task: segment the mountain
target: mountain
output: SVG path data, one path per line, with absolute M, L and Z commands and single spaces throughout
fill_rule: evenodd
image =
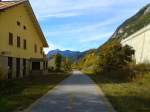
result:
M 49 51 L 47 55 L 48 58 L 52 57 L 53 55 L 60 54 L 65 57 L 67 57 L 73 60 L 78 60 L 76 59 L 80 58 L 80 56 L 81 56 L 85 53 L 77 51 L 72 51 L 68 50 L 62 51 L 58 49 L 50 51 Z
M 140 10 L 133 16 L 125 21 L 124 23 L 120 25 L 114 33 L 111 38 L 116 38 L 120 40 L 126 38 L 139 30 L 145 26 L 148 26 L 146 25 L 150 24 L 150 4 L 149 4 L 145 6 Z
M 78 66 L 83 69 L 84 68 L 89 69 L 93 69 L 93 68 L 97 62 L 98 55 L 101 51 L 101 49 L 104 45 L 108 45 L 111 44 L 112 40 L 116 40 L 120 42 L 121 40 L 126 38 L 130 36 L 131 35 L 149 24 L 150 24 L 150 4 L 149 4 L 145 6 L 141 9 L 133 16 L 128 19 L 119 26 L 113 34 L 108 41 L 107 41 L 102 45 L 98 48 L 93 50 L 89 50 L 90 52 L 85 53 L 85 55 L 81 58 L 80 59 L 79 61 L 78 59 Z

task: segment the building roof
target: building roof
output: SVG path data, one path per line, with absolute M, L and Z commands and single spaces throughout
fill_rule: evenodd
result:
M 48 44 L 43 33 L 39 24 L 34 13 L 30 3 L 28 0 L 19 0 L 15 1 L 0 1 L 0 11 L 7 10 L 13 7 L 17 6 L 21 4 L 25 4 L 27 7 L 29 14 L 30 12 L 30 17 L 31 17 L 36 29 L 37 29 L 37 31 L 39 34 L 41 38 L 41 39 L 43 42 L 44 47 L 48 47 Z
M 0 10 L 3 10 L 8 8 L 19 4 L 25 1 L 20 0 L 22 1 L 0 1 Z

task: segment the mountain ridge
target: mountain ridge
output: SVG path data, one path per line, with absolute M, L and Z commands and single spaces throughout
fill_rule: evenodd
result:
M 54 49 L 56 50 L 52 50 L 48 52 L 47 57 L 49 58 L 53 56 L 53 55 L 60 54 L 65 57 L 72 59 L 74 61 L 78 59 L 79 57 L 80 59 L 81 54 L 82 56 L 84 52 L 76 51 L 66 50 Z
M 88 53 L 81 58 L 79 59 L 77 64 L 80 68 L 85 69 L 93 69 L 96 63 L 97 63 L 97 59 L 99 55 L 99 54 L 101 51 L 101 49 L 103 46 L 111 44 L 112 40 L 115 40 L 121 42 L 121 40 L 127 38 L 131 35 L 135 33 L 140 30 L 146 26 L 150 24 L 150 4 L 148 4 L 146 5 L 137 12 L 136 14 L 129 18 L 120 25 L 118 27 L 111 37 L 102 45 L 100 46 L 96 49 L 95 50 Z
M 116 38 L 120 40 L 124 39 L 128 37 L 134 33 L 141 29 L 149 24 L 150 24 L 150 3 L 146 5 L 141 9 L 134 15 L 123 22 L 116 30 L 113 34 L 110 39 L 112 38 Z

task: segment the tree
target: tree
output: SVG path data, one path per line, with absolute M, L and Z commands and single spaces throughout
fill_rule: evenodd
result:
M 70 71 L 71 69 L 71 61 L 69 60 L 70 59 L 65 57 L 63 63 L 63 67 L 65 71 Z
M 55 59 L 55 64 L 56 70 L 60 70 L 61 69 L 62 57 L 60 54 L 56 54 Z
M 96 72 L 102 72 L 100 71 L 107 72 L 116 71 L 123 68 L 124 67 L 128 65 L 128 63 L 132 61 L 132 56 L 134 55 L 134 51 L 130 46 L 126 45 L 127 46 L 123 46 L 117 41 L 114 41 L 110 42 L 102 46 L 102 48 L 100 50 L 99 56 L 99 60 L 97 64 Z

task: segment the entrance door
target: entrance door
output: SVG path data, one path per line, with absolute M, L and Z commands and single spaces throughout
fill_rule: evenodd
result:
M 12 75 L 13 65 L 13 61 L 12 57 L 8 57 L 8 65 L 9 69 L 8 72 L 8 79 L 12 79 Z
M 23 59 L 23 77 L 27 76 L 26 75 L 26 59 Z
M 40 62 L 32 62 L 32 70 L 40 70 Z
M 16 60 L 16 77 L 19 78 L 20 76 L 20 59 L 18 57 Z

